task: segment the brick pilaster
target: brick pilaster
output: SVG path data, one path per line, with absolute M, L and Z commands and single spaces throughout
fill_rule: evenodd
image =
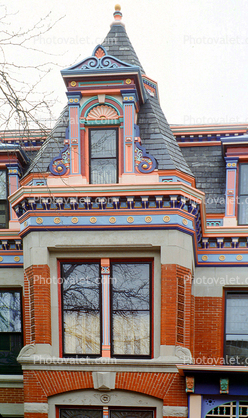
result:
M 25 296 L 24 294 L 25 315 L 26 344 L 31 343 L 44 343 L 51 344 L 51 308 L 50 285 L 50 268 L 46 265 L 34 265 L 36 266 L 31 266 L 25 270 Z

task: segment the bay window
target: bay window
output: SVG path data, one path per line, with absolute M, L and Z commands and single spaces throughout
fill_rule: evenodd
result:
M 100 273 L 102 260 L 90 262 L 61 262 L 62 282 L 61 286 L 62 308 L 62 322 L 63 356 L 85 356 L 98 357 L 102 355 L 102 348 L 107 346 L 105 335 L 109 335 L 110 343 L 109 351 L 113 357 L 151 357 L 151 351 L 151 262 L 135 261 L 110 261 L 108 275 Z

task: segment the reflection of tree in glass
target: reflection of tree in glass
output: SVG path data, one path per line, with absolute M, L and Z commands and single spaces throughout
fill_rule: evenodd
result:
M 65 353 L 87 354 L 100 354 L 100 300 L 99 277 L 99 264 L 88 263 L 82 264 L 63 264 L 63 294 L 64 316 L 64 349 Z
M 112 273 L 113 277 L 112 281 L 113 329 L 113 352 L 117 355 L 150 355 L 150 267 L 149 263 L 117 263 L 112 265 Z
M 82 264 L 81 265 L 73 264 L 63 265 L 64 274 L 63 275 L 63 298 L 64 308 L 72 310 L 85 309 L 83 310 L 99 309 L 99 264 Z
M 20 292 L 1 292 L 0 295 L 0 332 L 21 332 L 21 315 L 20 296 Z
M 113 308 L 119 310 L 125 309 L 132 310 L 145 310 L 149 309 L 149 264 L 131 264 L 120 263 L 116 264 L 113 264 L 112 270 L 113 280 L 112 278 L 113 294 Z
M 91 130 L 91 154 L 92 158 L 108 157 L 112 158 L 116 156 L 116 130 L 106 129 L 108 130 L 99 129 L 97 130 Z

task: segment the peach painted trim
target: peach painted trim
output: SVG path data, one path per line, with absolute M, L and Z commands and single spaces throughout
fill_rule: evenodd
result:
M 118 150 L 119 148 L 119 159 L 118 176 L 121 177 L 124 171 L 124 152 L 123 154 L 124 148 L 124 129 L 119 128 L 118 131 L 119 145 Z M 123 123 L 121 123 L 122 128 L 123 127 Z
M 191 183 L 191 186 L 195 188 L 195 179 L 194 177 L 184 173 L 178 170 L 158 170 L 159 177 L 160 176 L 164 176 L 162 175 L 169 176 L 178 176 L 187 181 Z
M 194 147 L 199 146 L 197 147 L 210 146 L 221 146 L 221 141 L 217 142 L 218 141 L 213 141 L 197 142 L 193 142 L 187 141 L 189 142 L 178 142 L 179 147 Z
M 207 214 L 206 216 L 207 220 L 209 218 L 219 219 L 219 218 L 221 219 L 225 217 L 225 214 Z
M 126 162 L 125 167 L 126 173 L 132 173 L 133 169 L 132 149 L 132 145 L 130 144 L 126 144 L 125 147 L 126 153 L 125 164 Z
M 86 129 L 84 139 L 85 137 L 85 160 L 84 158 L 85 164 L 85 175 L 88 182 L 89 184 L 89 175 L 90 171 L 89 156 L 89 129 Z
M 83 88 L 81 91 L 82 95 L 85 96 L 89 96 L 101 94 L 109 94 L 111 91 L 111 95 L 120 95 L 120 90 L 124 89 L 122 84 L 121 87 L 119 89 L 115 88 L 116 89 L 111 89 L 111 85 L 109 89 L 87 89 L 86 87 L 85 91 Z M 106 83 L 107 85 L 107 80 Z
M 34 179 L 38 179 L 43 180 L 49 177 L 50 173 L 46 173 L 48 172 L 45 173 L 41 175 L 40 173 L 31 173 L 27 175 L 24 179 L 20 180 L 20 185 L 23 186 L 24 186 L 32 180 Z
M 87 162 L 87 155 L 86 150 L 85 139 L 86 135 L 85 134 L 85 130 L 80 130 L 80 134 L 81 152 L 81 172 L 82 176 L 86 176 L 86 172 L 87 172 L 86 168 Z
M 77 174 L 79 169 L 79 163 L 78 158 L 79 160 L 78 151 L 78 146 L 71 146 L 71 154 L 72 170 L 72 174 Z

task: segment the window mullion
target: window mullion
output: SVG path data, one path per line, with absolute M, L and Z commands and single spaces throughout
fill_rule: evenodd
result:
M 106 405 L 106 407 L 103 407 L 103 418 L 109 418 L 109 409 Z
M 102 295 L 102 357 L 106 357 L 110 358 L 110 259 L 101 259 L 101 273 Z

